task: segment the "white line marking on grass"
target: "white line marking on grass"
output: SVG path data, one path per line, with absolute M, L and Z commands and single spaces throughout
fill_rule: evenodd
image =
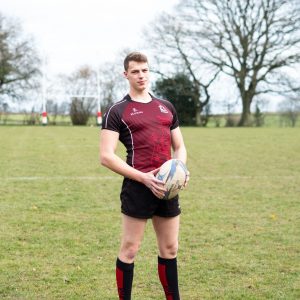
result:
M 121 177 L 113 176 L 20 176 L 18 177 L 0 177 L 0 180 L 20 181 L 29 181 L 56 180 L 78 180 L 82 181 L 87 180 L 110 180 L 121 179 Z

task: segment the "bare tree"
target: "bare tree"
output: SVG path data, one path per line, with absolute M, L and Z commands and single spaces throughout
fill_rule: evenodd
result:
M 300 102 L 299 98 L 288 98 L 290 99 L 286 99 L 279 104 L 278 106 L 280 117 L 280 125 L 283 126 L 284 124 L 288 126 L 295 127 L 300 114 Z
M 0 12 L 0 95 L 7 95 L 14 99 L 20 99 L 25 89 L 37 87 L 37 81 L 33 80 L 35 76 L 39 74 L 39 68 L 40 60 L 34 47 L 33 41 L 23 35 L 21 27 L 17 21 L 6 18 Z M 1 102 L 1 97 L 0 98 L 0 104 Z
M 294 66 L 299 63 L 300 55 L 300 13 L 299 0 L 183 0 L 180 6 L 180 13 L 183 25 L 190 39 L 190 51 L 189 55 L 197 60 L 201 58 L 204 62 L 216 67 L 223 73 L 233 78 L 239 91 L 242 104 L 242 114 L 238 124 L 240 126 L 250 125 L 251 105 L 256 96 L 264 93 L 277 92 L 282 92 L 282 77 L 286 75 L 284 71 L 286 66 Z
M 102 110 L 105 111 L 108 106 L 119 100 L 123 96 L 126 91 L 127 87 L 127 83 L 125 79 L 122 75 L 122 63 L 108 62 L 100 66 L 99 74 L 100 78 L 100 82 L 101 102 Z
M 203 66 L 201 69 L 201 62 L 192 56 L 190 38 L 188 31 L 183 25 L 180 19 L 177 15 L 173 15 L 164 13 L 145 29 L 145 34 L 147 45 L 150 45 L 153 50 L 154 64 L 154 72 L 163 78 L 170 77 L 170 73 L 177 74 L 183 73 L 187 75 L 193 84 L 193 94 L 192 99 L 194 106 L 196 125 L 201 126 L 205 120 L 201 120 L 203 109 L 208 105 L 210 100 L 209 87 L 216 78 L 219 72 L 215 67 L 204 71 Z
M 61 77 L 64 82 L 65 90 L 65 94 L 72 96 L 70 111 L 71 120 L 74 125 L 86 125 L 90 116 L 92 115 L 93 111 L 96 111 L 96 99 L 93 97 L 88 97 L 96 94 L 96 86 L 97 88 L 96 79 L 96 72 L 88 66 L 83 66 L 69 76 L 65 77 Z
M 280 121 L 281 125 L 286 124 L 291 127 L 295 127 L 298 119 L 300 115 L 300 89 L 294 81 L 288 80 L 287 79 L 286 84 L 289 88 L 289 93 L 288 93 L 283 101 L 279 103 L 278 107 L 280 115 Z

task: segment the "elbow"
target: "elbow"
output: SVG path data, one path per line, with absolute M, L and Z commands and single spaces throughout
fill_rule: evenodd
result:
M 108 167 L 106 168 L 111 168 L 111 165 L 114 164 L 115 156 L 113 153 L 107 152 L 104 152 L 100 153 L 100 164 L 103 166 Z
M 102 154 L 100 154 L 100 164 L 103 166 L 107 167 L 108 165 L 109 160 L 107 156 Z

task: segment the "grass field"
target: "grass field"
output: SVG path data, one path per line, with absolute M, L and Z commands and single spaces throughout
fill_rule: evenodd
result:
M 218 299 L 300 299 L 300 129 L 275 128 L 208 129 L 182 128 L 188 151 L 188 164 L 191 174 L 190 185 L 181 195 L 181 205 L 182 209 L 179 259 L 179 281 L 183 300 Z M 0 154 L 0 299 L 117 299 L 116 295 L 114 265 L 118 249 L 120 228 L 119 193 L 122 178 L 98 165 L 98 143 L 99 129 L 94 127 L 0 127 L 1 148 Z M 141 250 L 136 260 L 133 299 L 164 299 L 156 271 L 157 256 L 155 237 L 149 221 Z M 119 153 L 122 157 L 125 153 L 121 147 Z

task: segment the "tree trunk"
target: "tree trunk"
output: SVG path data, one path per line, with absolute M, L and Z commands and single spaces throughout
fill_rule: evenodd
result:
M 202 126 L 201 117 L 202 108 L 201 105 L 197 105 L 195 111 L 195 125 L 198 126 Z
M 247 99 L 242 99 L 243 108 L 242 110 L 242 114 L 240 119 L 238 123 L 238 125 L 239 127 L 250 126 L 252 125 L 251 114 L 250 108 L 252 100 L 253 99 L 245 98 Z

